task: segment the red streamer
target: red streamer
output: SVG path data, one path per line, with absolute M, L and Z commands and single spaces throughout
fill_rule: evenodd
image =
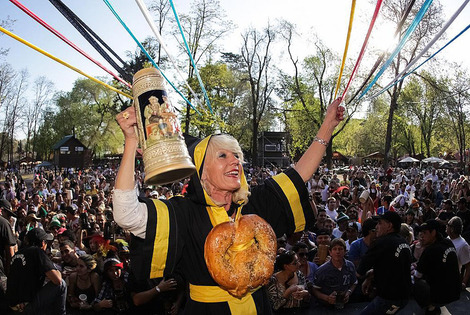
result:
M 368 31 L 365 38 L 358 58 L 352 72 L 348 82 L 345 89 L 342 94 L 341 98 L 344 99 L 345 96 L 348 90 L 358 68 L 365 52 L 369 38 L 376 20 L 383 0 L 378 0 L 376 6 L 372 19 L 370 23 Z
M 62 40 L 81 54 L 97 65 L 116 79 L 131 89 L 133 88 L 129 83 L 125 81 L 109 70 L 100 63 L 94 59 L 81 49 L 56 30 L 36 15 L 22 4 L 16 0 L 9 0 L 14 4 L 23 11 L 39 23 L 51 32 Z

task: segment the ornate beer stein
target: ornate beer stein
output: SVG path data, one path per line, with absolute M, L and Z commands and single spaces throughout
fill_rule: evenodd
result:
M 160 185 L 174 182 L 190 176 L 196 170 L 189 154 L 182 135 L 179 122 L 172 106 L 171 105 L 164 87 L 164 78 L 158 70 L 154 68 L 147 68 L 139 71 L 134 75 L 133 82 L 133 90 L 134 106 L 136 111 L 139 140 L 140 145 L 143 151 L 143 159 L 145 175 L 145 183 L 152 185 Z

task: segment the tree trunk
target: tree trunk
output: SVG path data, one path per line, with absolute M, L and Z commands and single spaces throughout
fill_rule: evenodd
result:
M 387 124 L 387 128 L 386 137 L 384 157 L 383 167 L 385 170 L 389 168 L 390 162 L 390 155 L 392 139 L 393 120 L 394 116 L 394 112 L 397 106 L 397 89 L 395 85 L 393 92 L 389 112 L 389 114 Z
M 332 144 L 334 138 L 332 137 L 326 149 L 326 152 L 325 161 L 329 170 L 330 169 L 332 168 L 332 159 L 333 155 Z

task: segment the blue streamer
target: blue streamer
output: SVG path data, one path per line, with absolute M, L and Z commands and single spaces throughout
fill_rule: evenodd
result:
M 204 96 L 211 114 L 213 114 L 212 108 L 205 88 L 196 66 L 196 64 L 190 51 L 189 45 L 188 45 L 183 32 L 175 7 L 172 0 L 168 0 L 172 8 L 175 18 L 187 51 L 192 64 L 199 82 L 201 88 L 204 94 Z
M 134 35 L 117 13 L 109 2 L 108 0 L 103 0 L 108 7 L 118 20 L 125 29 L 134 40 L 148 59 L 153 65 L 155 68 L 159 70 L 162 75 L 171 86 L 200 116 L 201 114 L 191 103 L 173 84 L 165 75 L 161 69 L 156 63 L 146 50 L 139 41 Z
M 396 57 L 403 47 L 410 36 L 416 28 L 429 8 L 433 1 L 434 0 L 426 0 L 409 27 L 408 28 L 400 42 L 393 52 L 379 71 L 372 81 L 367 87 L 361 94 L 358 99 L 359 102 L 362 98 L 370 89 L 377 81 L 380 77 L 390 65 L 395 57 Z
M 439 53 L 443 50 L 470 28 L 470 24 L 469 24 L 457 35 L 445 45 L 433 54 L 420 64 L 412 70 L 408 72 L 400 78 L 400 79 L 381 90 L 381 91 L 372 97 L 373 98 L 377 97 L 387 90 L 391 87 L 397 84 L 402 81 L 408 76 L 417 70 L 423 65 L 433 58 Z

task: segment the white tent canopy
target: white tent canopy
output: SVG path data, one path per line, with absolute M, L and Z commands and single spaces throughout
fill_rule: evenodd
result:
M 419 160 L 412 157 L 407 157 L 405 158 L 404 158 L 401 160 L 397 162 L 401 163 L 406 163 L 419 162 Z
M 423 159 L 422 162 L 427 163 L 441 163 L 445 161 L 446 160 L 436 157 L 428 157 L 430 158 Z

